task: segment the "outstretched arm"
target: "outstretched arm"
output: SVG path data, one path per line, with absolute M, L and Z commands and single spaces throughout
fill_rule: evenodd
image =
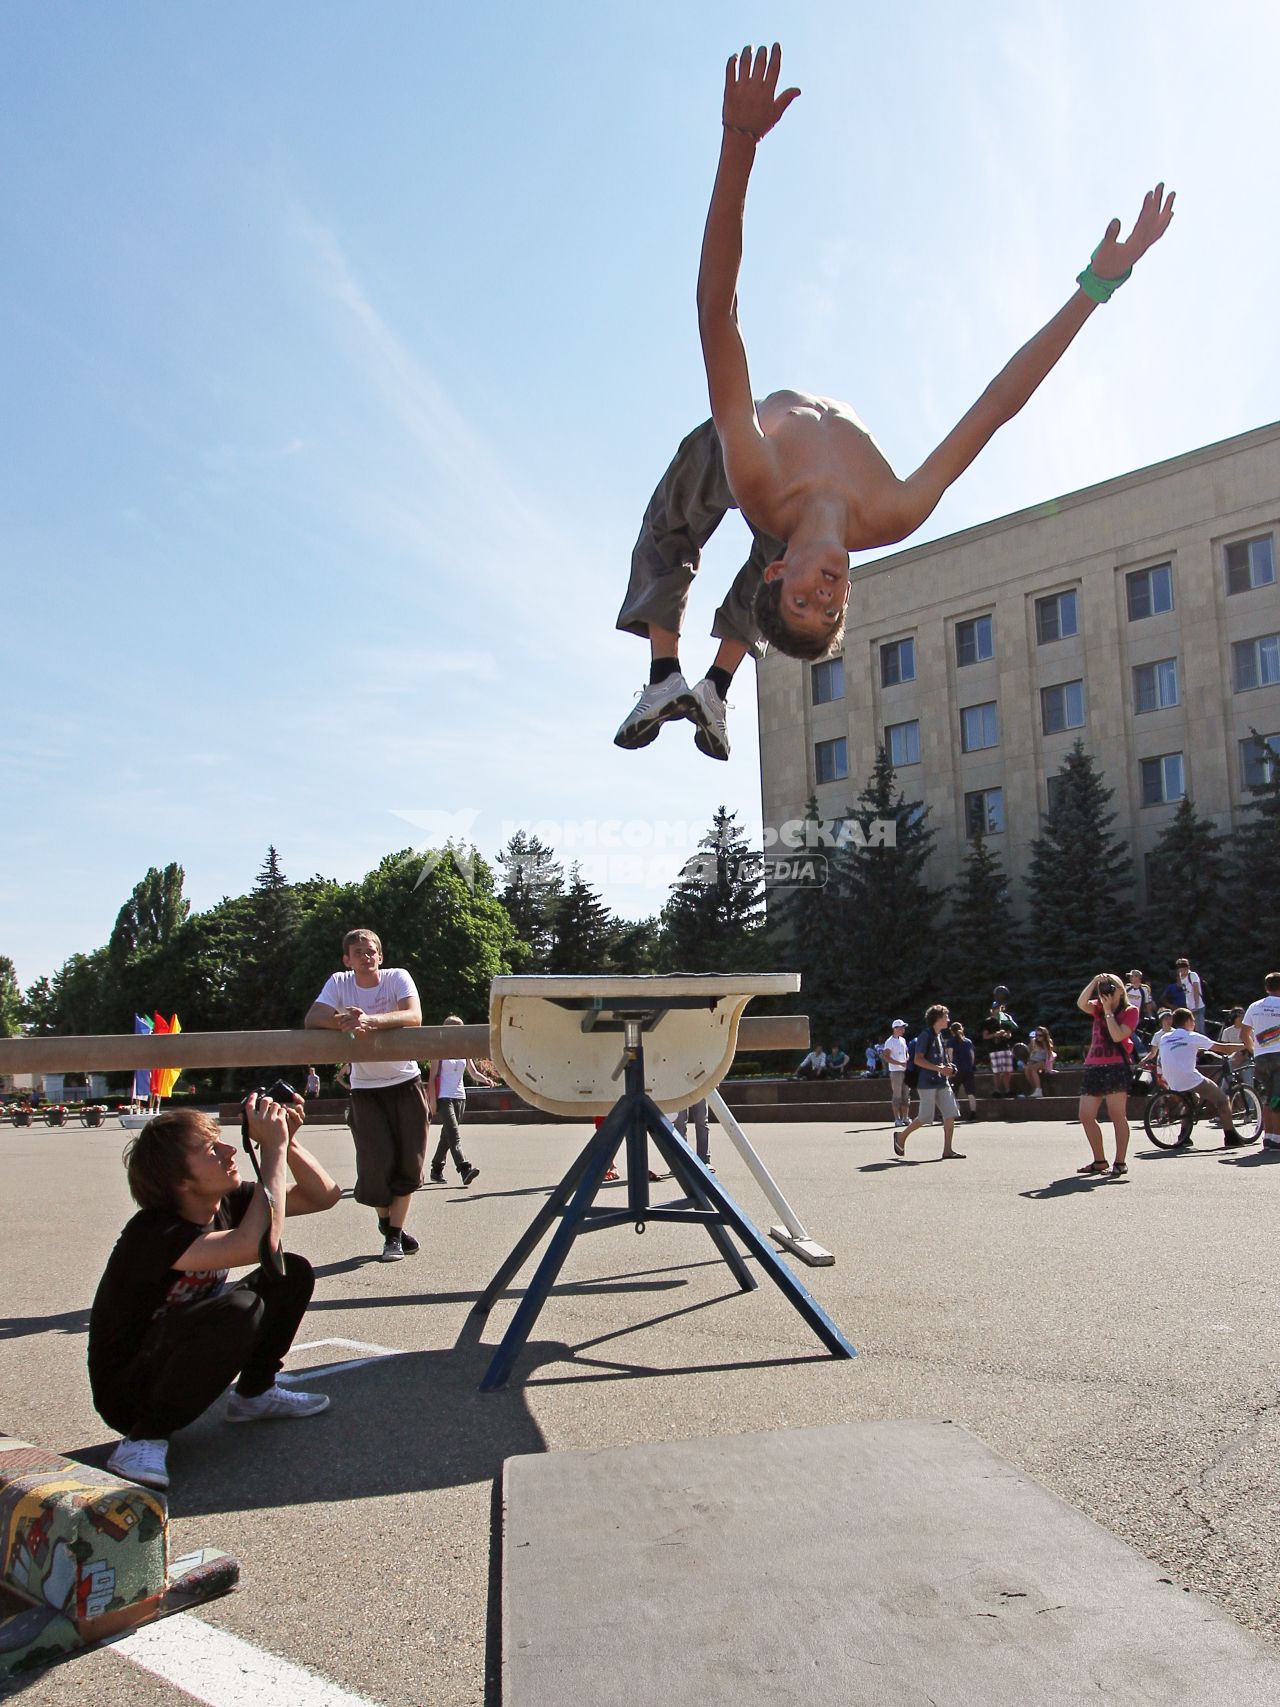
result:
M 757 143 L 771 130 L 800 91 L 792 88 L 777 96 L 782 50 L 776 42 L 768 55 L 763 47 L 753 55 L 749 47 L 728 61 L 725 80 L 722 147 L 704 235 L 697 291 L 699 327 L 713 416 L 724 453 L 730 486 L 740 503 L 748 501 L 752 489 L 768 483 L 767 451 L 754 404 L 745 351 L 737 324 L 736 295 L 741 256 L 745 197 Z
M 921 525 L 936 506 L 946 489 L 965 471 L 997 430 L 1020 411 L 1065 352 L 1098 303 L 1080 287 L 1062 309 L 1014 356 L 970 410 L 917 471 L 904 481 L 893 539 L 903 539 Z M 1123 243 L 1119 241 L 1120 221 L 1113 218 L 1091 261 L 1093 275 L 1104 284 L 1122 282 L 1136 261 L 1165 233 L 1173 215 L 1174 193 L 1165 196 L 1163 183 L 1147 194 L 1133 230 Z

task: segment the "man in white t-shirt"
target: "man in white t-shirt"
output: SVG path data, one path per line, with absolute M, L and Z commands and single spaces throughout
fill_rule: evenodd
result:
M 413 1193 L 422 1186 L 432 1102 L 429 1087 L 424 1084 L 416 1061 L 352 1062 L 350 1069 L 350 1120 L 357 1161 L 356 1201 L 376 1208 L 383 1241 L 382 1261 L 396 1261 L 419 1250 L 419 1242 L 404 1230 Z M 343 936 L 343 972 L 332 974 L 304 1019 L 306 1027 L 341 1031 L 354 1036 L 422 1024 L 419 995 L 410 974 L 399 968 L 383 968 L 380 937 L 368 929 L 355 929 Z
M 1280 1148 L 1280 972 L 1270 972 L 1264 979 L 1265 995 L 1247 1009 L 1241 1022 L 1244 1044 L 1253 1050 L 1256 1090 L 1263 1105 L 1263 1145 L 1273 1149 Z
M 906 1089 L 905 1074 L 909 1064 L 910 1052 L 906 1037 L 907 1026 L 905 1020 L 897 1019 L 892 1022 L 891 1033 L 882 1046 L 882 1056 L 890 1073 L 891 1101 L 895 1130 L 909 1124 L 909 1096 Z
M 1173 1011 L 1171 1027 L 1155 1037 L 1154 1046 L 1158 1052 L 1160 1073 L 1168 1089 L 1185 1094 L 1196 1093 L 1222 1122 L 1223 1144 L 1226 1148 L 1242 1147 L 1255 1141 L 1236 1132 L 1232 1123 L 1230 1100 L 1217 1085 L 1199 1073 L 1198 1056 L 1201 1052 L 1219 1052 L 1216 1041 L 1194 1029 L 1192 1012 L 1185 1006 Z M 1180 1146 L 1190 1146 L 1194 1115 L 1193 1105 L 1188 1103 L 1179 1142 Z

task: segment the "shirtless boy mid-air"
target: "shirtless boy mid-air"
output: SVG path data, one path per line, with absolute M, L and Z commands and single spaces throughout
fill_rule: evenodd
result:
M 797 659 L 819 659 L 840 649 L 849 584 L 849 553 L 896 544 L 916 531 L 997 430 L 1023 407 L 1094 311 L 1128 277 L 1134 263 L 1166 232 L 1175 200 L 1160 183 L 1146 197 L 1130 237 L 1120 242 L 1120 221 L 1113 218 L 1069 301 L 1013 358 L 920 468 L 903 480 L 895 475 L 867 429 L 848 405 L 798 390 L 777 391 L 756 405 L 736 314 L 745 196 L 757 146 L 800 92 L 793 87 L 777 94 L 782 51 L 776 46 L 731 57 L 726 71 L 721 152 L 703 240 L 696 302 L 713 418 L 685 438 L 649 504 L 633 555 L 630 582 L 616 626 L 650 640 L 650 681 L 614 737 L 621 748 L 640 748 L 654 740 L 664 722 L 687 717 L 695 726 L 695 745 L 710 757 L 728 759 L 725 701 L 732 674 L 748 652 L 761 654 L 767 641 Z M 719 647 L 708 674 L 691 689 L 680 670 L 678 647 L 685 607 L 702 548 L 729 508 L 740 508 L 754 535 L 753 549 L 712 622 Z

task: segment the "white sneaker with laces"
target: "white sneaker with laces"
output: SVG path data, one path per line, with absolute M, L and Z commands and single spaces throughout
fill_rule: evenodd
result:
M 690 696 L 693 708 L 688 714 L 696 727 L 695 746 L 706 755 L 721 760 L 727 760 L 730 752 L 726 714 L 727 706 L 708 677 L 695 684 Z
M 620 726 L 614 738 L 615 744 L 624 749 L 633 750 L 647 745 L 655 739 L 664 722 L 692 716 L 693 696 L 682 673 L 678 670 L 660 682 L 647 685 L 640 693 L 635 704 Z
M 1042 1089 L 1038 1088 L 1031 1093 L 1031 1099 L 1043 1099 L 1044 1094 Z
M 167 1470 L 167 1457 L 168 1441 L 163 1439 L 127 1439 L 123 1438 L 107 1463 L 109 1471 L 125 1479 L 153 1489 L 163 1490 L 169 1488 L 170 1480 Z
M 294 1419 L 312 1416 L 328 1408 L 330 1401 L 327 1395 L 306 1392 L 276 1384 L 260 1395 L 246 1397 L 234 1392 L 227 1406 L 226 1421 L 239 1423 L 260 1420 Z

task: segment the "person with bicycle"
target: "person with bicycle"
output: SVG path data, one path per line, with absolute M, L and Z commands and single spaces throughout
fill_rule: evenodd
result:
M 1127 1151 L 1129 1140 L 1127 1101 L 1131 1080 L 1132 1039 L 1140 1018 L 1138 1008 L 1130 1003 L 1123 980 L 1114 974 L 1103 973 L 1095 976 L 1077 998 L 1077 1007 L 1093 1019 L 1093 1031 L 1082 1074 L 1078 1114 L 1092 1153 L 1092 1161 L 1077 1171 L 1083 1175 L 1121 1177 L 1127 1174 Z M 1099 1106 L 1105 1101 L 1114 1134 L 1116 1150 L 1114 1163 L 1108 1168 L 1098 1114 Z
M 1263 1146 L 1269 1149 L 1280 1149 L 1280 972 L 1272 971 L 1265 976 L 1263 997 L 1252 1003 L 1246 1011 L 1241 1022 L 1244 1045 L 1253 1051 L 1256 1090 L 1261 1100 L 1263 1120 Z
M 1191 1147 L 1195 1114 L 1194 1098 L 1198 1096 L 1222 1123 L 1223 1147 L 1231 1149 L 1247 1146 L 1255 1140 L 1239 1133 L 1234 1127 L 1230 1097 L 1217 1084 L 1200 1073 L 1197 1059 L 1201 1052 L 1215 1053 L 1225 1060 L 1228 1052 L 1221 1050 L 1215 1040 L 1194 1029 L 1194 1014 L 1185 1006 L 1174 1010 L 1169 1030 L 1160 1034 L 1155 1041 L 1161 1077 L 1168 1088 L 1183 1096 L 1185 1111 L 1178 1147 Z

